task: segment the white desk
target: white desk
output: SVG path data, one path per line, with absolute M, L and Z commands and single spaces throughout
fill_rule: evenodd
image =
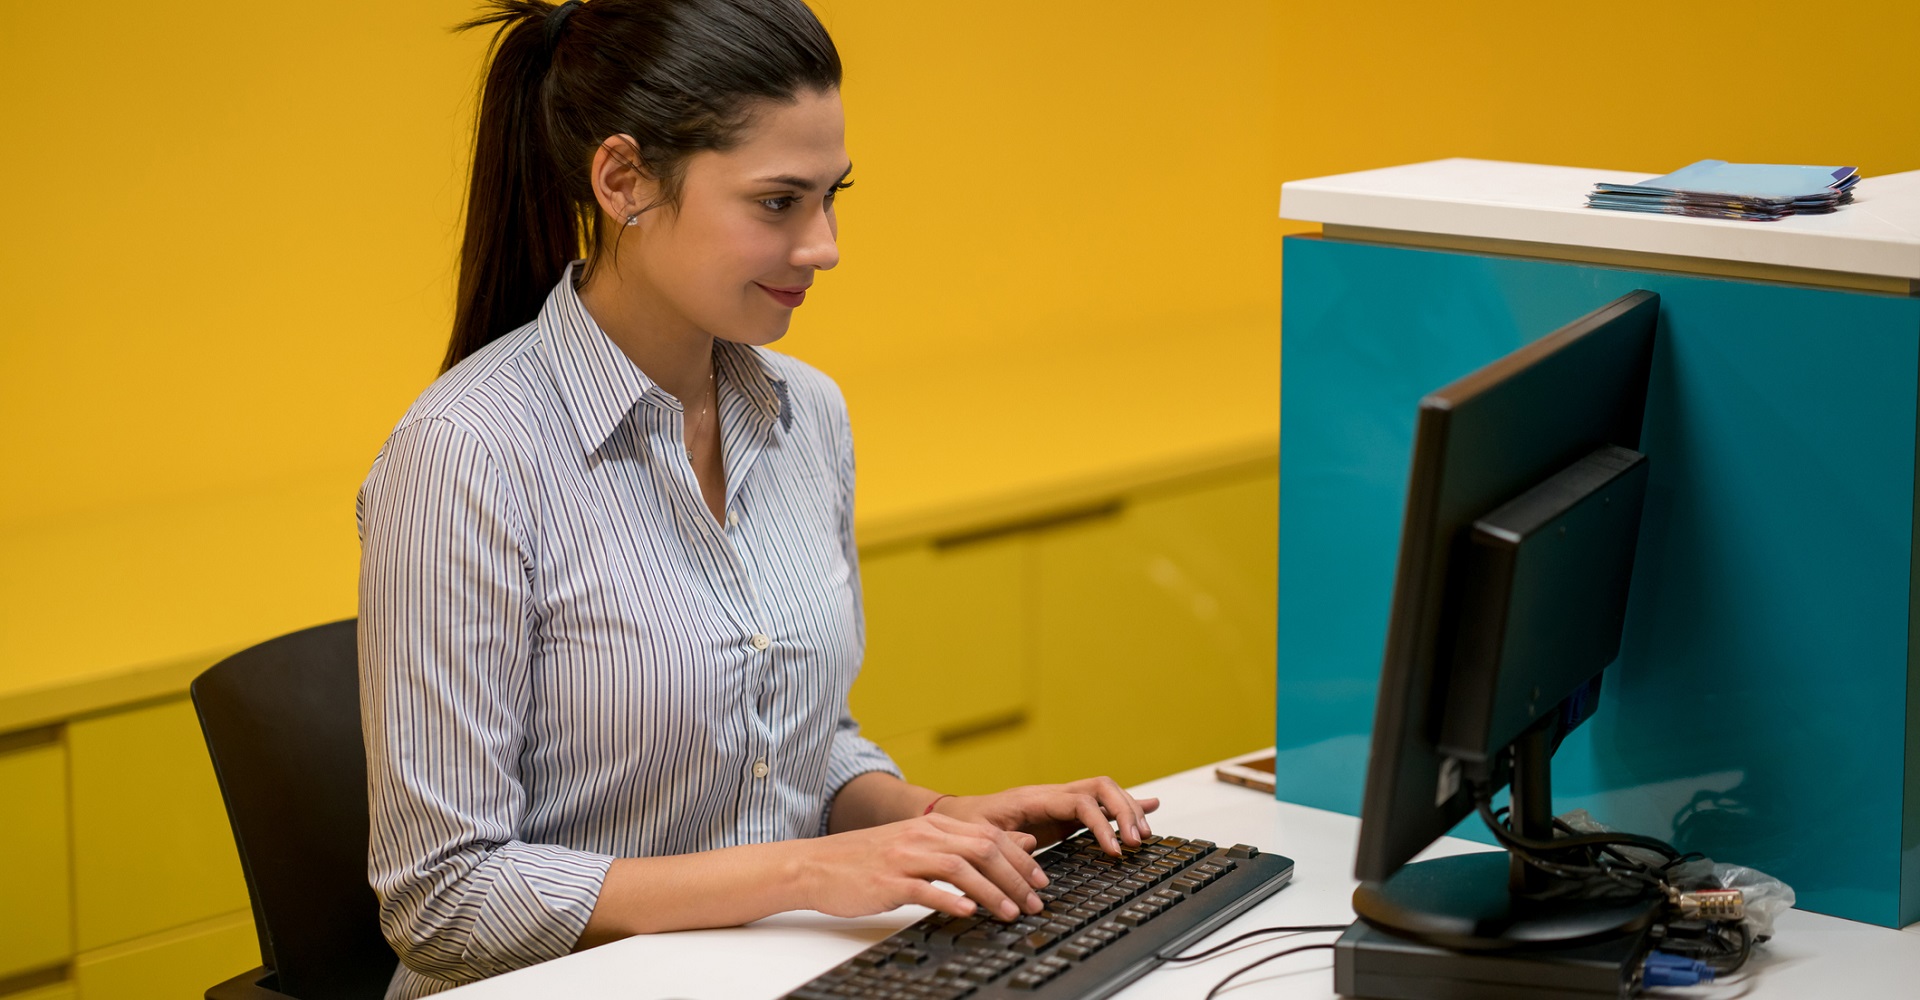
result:
M 1467 159 L 1450 159 L 1284 183 L 1280 211 L 1282 218 L 1348 227 L 1598 249 L 1920 280 L 1920 170 L 1865 178 L 1856 186 L 1854 203 L 1832 214 L 1799 216 L 1763 223 L 1587 209 L 1584 198 L 1596 182 L 1638 183 L 1653 174 Z
M 838 919 L 810 912 L 779 915 L 741 928 L 674 933 L 632 938 L 442 994 L 462 1000 L 497 998 L 767 998 L 779 996 L 928 912 L 909 906 L 888 914 L 860 919 Z M 1352 862 L 1358 823 L 1353 817 L 1273 801 L 1263 793 L 1219 783 L 1207 767 L 1147 783 L 1134 791 L 1163 798 L 1163 808 L 1152 817 L 1157 832 L 1207 838 L 1223 844 L 1245 842 L 1295 859 L 1294 882 L 1214 936 L 1219 940 L 1261 926 L 1347 922 L 1351 920 Z M 1745 970 L 1722 986 L 1666 991 L 1666 995 L 1749 1000 L 1836 996 L 1885 997 L 1911 995 L 1920 977 L 1920 924 L 1898 931 L 1792 910 L 1777 922 L 1775 939 L 1758 951 Z M 1262 942 L 1191 966 L 1162 968 L 1117 995 L 1123 1000 L 1199 1000 L 1213 984 L 1241 966 L 1292 943 L 1333 941 L 1331 933 Z M 1320 950 L 1278 959 L 1237 982 L 1227 998 L 1332 998 L 1331 952 Z M 1449 839 L 1432 848 L 1426 857 L 1487 849 L 1472 842 Z

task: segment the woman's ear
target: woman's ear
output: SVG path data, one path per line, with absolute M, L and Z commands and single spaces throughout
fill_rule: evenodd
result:
M 642 214 L 659 204 L 663 193 L 658 182 L 647 172 L 641 162 L 636 144 L 630 135 L 621 134 L 609 137 L 596 149 L 591 168 L 591 182 L 596 200 L 602 211 L 615 220 L 616 225 L 633 225 Z

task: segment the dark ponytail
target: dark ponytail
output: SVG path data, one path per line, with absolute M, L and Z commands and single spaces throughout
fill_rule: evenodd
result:
M 756 100 L 794 101 L 802 91 L 837 89 L 842 71 L 832 40 L 802 0 L 595 0 L 554 5 L 536 0 L 486 0 L 487 11 L 456 30 L 499 25 L 483 87 L 462 246 L 454 328 L 443 371 L 535 316 L 569 262 L 586 253 L 591 269 L 607 224 L 592 193 L 588 175 L 594 153 L 610 135 L 632 135 L 636 164 L 659 182 L 667 204 L 677 203 L 686 158 L 701 150 L 725 150 L 738 140 Z

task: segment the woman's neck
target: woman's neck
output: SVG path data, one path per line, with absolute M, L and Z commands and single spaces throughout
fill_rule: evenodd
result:
M 589 315 L 631 362 L 663 389 L 684 403 L 704 398 L 712 383 L 714 337 L 699 329 L 673 309 L 640 278 L 620 275 L 613 267 L 596 268 L 578 294 Z

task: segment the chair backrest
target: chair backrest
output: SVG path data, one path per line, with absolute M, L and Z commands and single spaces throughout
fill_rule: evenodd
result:
M 378 927 L 378 903 L 367 877 L 369 818 L 359 702 L 354 619 L 302 630 L 258 645 L 217 663 L 193 681 L 191 692 L 229 815 L 254 910 L 264 965 L 274 972 L 273 988 L 301 1000 L 376 1000 L 383 995 L 398 961 Z

